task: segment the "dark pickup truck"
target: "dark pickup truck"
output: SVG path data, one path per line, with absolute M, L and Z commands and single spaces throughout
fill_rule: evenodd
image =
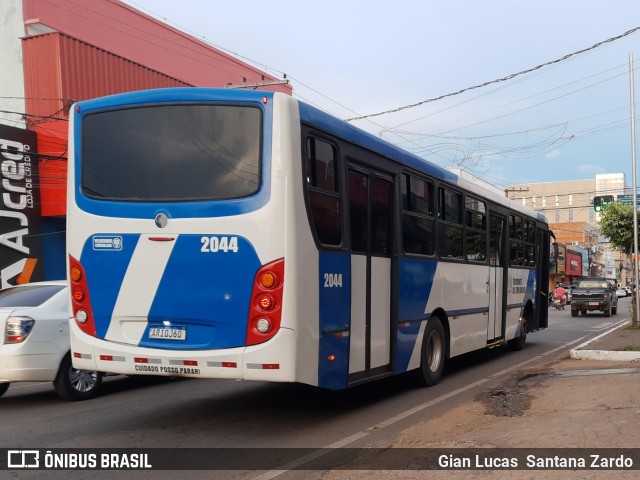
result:
M 589 311 L 599 311 L 604 312 L 604 316 L 608 317 L 617 313 L 618 299 L 613 286 L 610 282 L 602 278 L 588 278 L 580 281 L 577 286 L 573 288 L 571 304 L 571 313 L 573 317 L 577 317 L 580 313 L 585 314 Z

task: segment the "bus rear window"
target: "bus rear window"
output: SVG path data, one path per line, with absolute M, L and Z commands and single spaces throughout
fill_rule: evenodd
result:
M 187 201 L 232 199 L 246 197 L 256 193 L 260 186 L 261 111 L 258 107 L 217 105 L 164 105 L 106 111 L 87 115 L 82 124 L 82 191 L 84 195 L 98 199 L 122 201 Z

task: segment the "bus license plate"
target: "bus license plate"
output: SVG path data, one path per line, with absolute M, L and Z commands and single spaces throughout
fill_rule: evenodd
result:
M 186 328 L 150 328 L 149 333 L 149 338 L 154 339 L 175 340 L 179 340 L 183 341 L 186 340 Z

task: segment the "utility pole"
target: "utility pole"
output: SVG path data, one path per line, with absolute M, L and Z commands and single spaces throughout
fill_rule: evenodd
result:
M 632 171 L 633 191 L 632 195 L 633 217 L 633 229 L 634 247 L 633 251 L 634 259 L 634 286 L 635 284 L 633 316 L 632 325 L 637 327 L 639 323 L 638 318 L 640 314 L 640 292 L 638 268 L 638 222 L 637 217 L 638 213 L 637 204 L 636 155 L 635 114 L 634 85 L 633 53 L 629 52 L 630 95 L 631 119 L 631 134 L 632 156 Z
M 505 195 L 507 198 L 511 198 L 509 196 L 509 193 L 516 193 L 529 192 L 529 188 L 527 187 L 520 187 L 516 188 L 506 188 L 504 189 Z

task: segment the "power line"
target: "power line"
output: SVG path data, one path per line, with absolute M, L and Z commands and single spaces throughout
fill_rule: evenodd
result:
M 53 115 L 57 114 L 62 112 L 63 108 L 52 115 L 46 116 L 44 115 L 30 114 L 23 112 L 12 111 L 6 110 L 0 110 L 0 113 L 16 114 L 25 117 L 32 117 L 41 119 L 60 120 L 64 121 L 68 121 L 68 119 L 63 117 L 57 117 Z
M 31 97 L 9 96 L 0 96 L 0 99 L 9 99 L 28 100 L 32 100 L 53 101 L 62 101 L 67 102 L 72 101 L 68 99 L 58 98 L 36 97 Z
M 32 152 L 22 152 L 20 153 L 26 156 L 31 156 L 39 158 L 46 158 L 62 160 L 67 160 L 67 157 L 63 156 L 44 154 Z M 8 149 L 4 148 L 0 148 L 0 152 L 4 152 L 9 153 L 16 154 L 16 150 Z
M 475 140 L 499 137 L 520 135 L 553 128 L 566 127 L 568 122 L 566 122 L 523 130 L 503 133 L 471 137 L 455 136 L 450 136 L 435 134 L 415 132 L 394 130 L 393 132 L 409 135 L 414 135 L 422 137 L 431 137 L 448 139 L 453 140 Z
M 468 91 L 481 88 L 493 84 L 505 82 L 514 78 L 540 69 L 544 67 L 562 62 L 570 58 L 575 56 L 597 48 L 605 44 L 618 40 L 634 33 L 640 29 L 640 27 L 636 27 L 621 34 L 599 42 L 591 46 L 565 55 L 557 59 L 537 65 L 534 67 L 493 80 L 461 89 L 461 90 L 425 100 L 412 104 L 385 111 L 347 119 L 344 121 L 354 121 L 401 111 L 407 109 L 412 108 L 449 97 L 456 96 Z

